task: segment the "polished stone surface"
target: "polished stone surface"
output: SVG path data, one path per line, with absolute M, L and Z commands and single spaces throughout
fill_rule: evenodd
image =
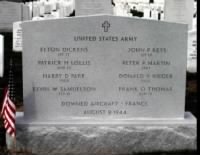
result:
M 13 31 L 12 30 L 13 26 L 13 22 L 19 21 L 23 21 L 31 19 L 30 18 L 29 13 L 28 6 L 23 5 L 23 3 L 10 2 L 6 1 L 0 1 L 0 31 L 7 32 Z
M 103 14 L 113 14 L 113 9 L 111 4 L 111 0 L 100 0 L 102 1 L 96 0 L 75 0 L 75 9 L 76 13 L 75 11 L 76 16 L 84 16 L 88 15 Z
M 138 19 L 126 17 L 120 17 L 108 15 L 98 15 L 94 16 L 88 16 L 50 20 L 26 22 L 22 23 L 23 33 L 23 80 L 24 110 L 26 119 L 37 121 L 58 121 L 75 120 L 79 119 L 88 120 L 94 119 L 109 120 L 119 119 L 123 120 L 130 119 L 139 119 L 144 118 L 151 119 L 155 119 L 159 118 L 164 119 L 184 118 L 185 106 L 186 59 L 187 55 L 187 25 L 172 23 Z

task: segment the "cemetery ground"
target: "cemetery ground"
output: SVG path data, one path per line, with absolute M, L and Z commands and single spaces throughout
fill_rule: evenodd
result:
M 132 154 L 133 155 L 199 155 L 199 153 L 191 152 L 180 152 L 178 153 L 148 153 L 142 154 L 144 153 Z M 4 148 L 0 148 L 0 155 L 14 155 L 12 154 L 19 155 L 28 155 L 30 154 L 24 153 L 12 153 L 10 152 Z

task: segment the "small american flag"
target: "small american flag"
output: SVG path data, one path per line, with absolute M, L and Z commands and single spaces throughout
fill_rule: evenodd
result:
M 6 130 L 6 131 L 10 136 L 15 137 L 16 135 L 15 121 L 16 115 L 16 107 L 15 105 L 10 98 L 9 91 L 9 89 L 6 89 L 5 92 L 3 104 L 1 112 L 1 117 L 3 117 L 4 121 L 4 126 Z

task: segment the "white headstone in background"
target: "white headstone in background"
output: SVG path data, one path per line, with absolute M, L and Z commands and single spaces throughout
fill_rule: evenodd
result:
M 0 29 L 8 31 L 12 31 L 13 23 L 13 22 L 20 21 L 29 20 L 30 18 L 30 16 L 28 6 L 26 6 L 20 3 L 10 2 L 4 1 L 0 1 Z
M 111 0 L 75 0 L 75 12 L 76 16 L 86 15 L 101 14 L 113 14 L 112 3 L 111 5 Z
M 4 71 L 4 42 L 3 37 L 4 36 L 0 35 L 0 77 L 3 77 Z
M 152 19 L 157 20 L 158 20 L 158 11 L 156 10 L 152 10 L 152 14 L 151 15 Z
M 167 0 L 154 0 L 154 3 L 157 4 L 165 4 L 163 3 Z M 145 1 L 146 1 L 147 0 L 145 0 Z M 148 1 L 149 1 L 150 0 L 148 0 Z M 170 0 L 168 0 L 168 1 L 169 1 Z
M 148 8 L 144 8 L 144 17 L 145 19 L 149 19 L 150 17 L 150 9 Z
M 194 29 L 188 32 L 188 55 L 187 59 L 188 57 L 187 67 L 187 71 L 192 73 L 196 73 L 197 71 L 197 29 Z
M 18 52 L 22 51 L 22 30 L 21 23 L 23 22 L 19 21 L 21 22 L 17 22 L 13 23 L 13 51 L 17 52 L 18 50 Z
M 22 9 L 21 15 L 22 13 L 21 21 L 24 21 L 32 19 L 31 18 L 30 10 L 29 6 L 25 5 L 26 4 L 21 4 L 21 11 Z
M 7 29 L 12 30 L 12 23 L 16 21 L 20 21 L 21 19 L 21 5 L 18 3 L 9 2 L 3 1 L 4 2 L 0 2 L 0 29 Z
M 165 15 L 165 21 L 180 23 L 185 23 L 189 25 L 189 29 L 192 29 L 192 25 L 194 9 L 194 0 L 165 0 L 165 11 L 164 9 Z
M 63 18 L 61 17 L 66 17 L 70 16 L 71 13 L 73 13 L 74 7 L 73 1 L 71 0 L 72 1 L 68 0 L 70 1 L 63 1 L 60 6 L 59 13 L 59 17 L 60 17 Z

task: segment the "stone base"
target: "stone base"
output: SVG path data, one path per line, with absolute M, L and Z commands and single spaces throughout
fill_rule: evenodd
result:
M 103 155 L 115 155 L 140 153 L 151 152 L 188 151 L 197 150 L 197 133 L 196 120 L 191 113 L 186 113 L 184 120 L 171 120 L 167 121 L 149 120 L 139 120 L 125 124 L 101 124 L 95 125 L 95 123 L 91 124 L 90 123 L 86 124 L 87 123 L 73 125 L 57 123 L 55 124 L 46 124 L 38 123 L 25 124 L 19 121 L 17 125 L 17 134 L 16 151 L 20 151 L 32 154 L 41 155 Z

